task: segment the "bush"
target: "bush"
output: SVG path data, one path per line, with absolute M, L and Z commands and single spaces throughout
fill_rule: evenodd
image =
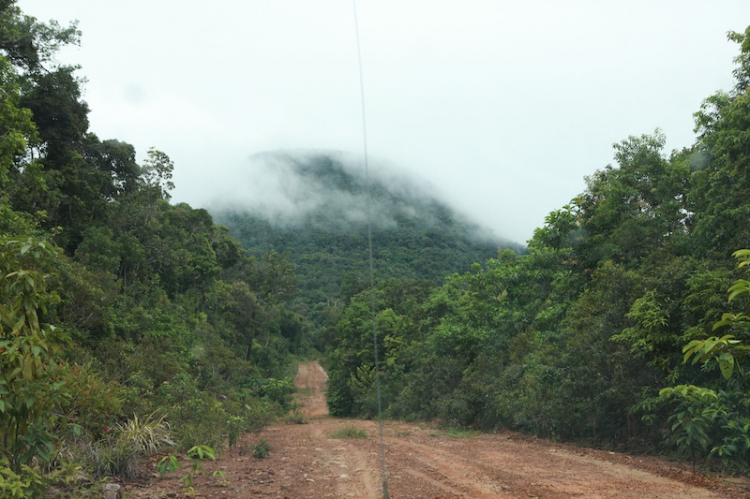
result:
M 0 459 L 0 498 L 30 498 L 49 497 L 48 489 L 55 487 L 54 498 L 74 497 L 80 499 L 87 497 L 100 497 L 100 495 L 90 495 L 91 490 L 86 490 L 77 481 L 80 477 L 80 467 L 72 464 L 65 464 L 53 470 L 42 471 L 37 467 L 22 465 L 16 473 L 8 466 L 9 462 L 5 459 Z M 74 495 L 67 495 L 72 489 L 76 489 Z
M 114 419 L 117 415 L 121 414 L 125 392 L 123 388 L 114 382 L 105 382 L 90 364 L 82 365 L 61 366 L 60 379 L 64 382 L 69 394 L 62 407 L 63 418 L 62 422 L 69 426 L 74 425 L 84 428 L 93 440 L 98 440 L 104 438 L 109 429 L 113 426 Z
M 293 383 L 287 380 L 282 380 L 271 378 L 251 378 L 242 383 L 243 387 L 249 389 L 251 393 L 262 399 L 278 404 L 282 409 L 286 410 L 290 409 L 293 401 L 294 386 Z
M 143 420 L 135 416 L 123 424 L 118 424 L 113 432 L 106 438 L 100 441 L 90 441 L 82 445 L 82 458 L 97 475 L 112 475 L 132 478 L 137 475 L 138 467 L 141 459 L 166 447 L 171 447 L 175 445 L 170 436 L 169 425 L 164 421 L 164 417 L 155 418 L 153 414 Z
M 307 424 L 307 418 L 303 413 L 298 410 L 294 410 L 286 414 L 284 418 L 284 422 L 290 424 Z
M 261 438 L 258 443 L 254 447 L 253 456 L 260 459 L 267 457 L 270 450 L 270 446 L 265 438 Z

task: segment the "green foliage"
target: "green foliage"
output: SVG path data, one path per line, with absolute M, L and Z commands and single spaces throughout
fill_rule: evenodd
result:
M 307 424 L 308 422 L 307 418 L 304 413 L 298 410 L 294 410 L 289 412 L 285 415 L 283 419 L 285 423 L 292 424 Z
M 295 355 L 315 347 L 330 354 L 329 409 L 335 415 L 372 417 L 376 413 L 375 380 L 379 375 L 385 414 L 404 419 L 428 419 L 459 428 L 488 429 L 508 427 L 555 438 L 573 438 L 606 445 L 652 446 L 660 440 L 679 453 L 737 468 L 750 465 L 749 381 L 747 375 L 750 281 L 727 270 L 727 248 L 743 247 L 750 238 L 750 133 L 750 32 L 728 34 L 739 46 L 734 89 L 708 97 L 694 117 L 698 139 L 692 147 L 666 155 L 664 134 L 632 136 L 614 145 L 614 162 L 588 176 L 584 192 L 547 216 L 524 251 L 497 250 L 497 241 L 476 241 L 476 228 L 433 199 L 373 181 L 371 190 L 377 221 L 373 237 L 376 283 L 374 318 L 366 271 L 366 232 L 356 210 L 336 200 L 361 198 L 365 180 L 331 157 L 285 158 L 289 170 L 314 192 L 331 193 L 331 197 L 297 220 L 278 225 L 255 213 L 227 212 L 217 214 L 230 228 L 217 227 L 208 211 L 169 202 L 175 165 L 165 153 L 153 148 L 139 165 L 133 146 L 116 140 L 101 140 L 89 130 L 88 109 L 75 68 L 54 64 L 56 50 L 80 37 L 76 27 L 39 23 L 8 1 L 0 3 L 0 457 L 0 496 L 38 497 L 54 475 L 61 479 L 70 459 L 100 474 L 132 474 L 140 457 L 169 445 L 193 455 L 188 489 L 201 462 L 293 408 L 287 369 Z M 750 250 L 739 250 L 740 272 L 750 263 Z M 374 370 L 373 345 L 380 351 L 380 373 Z M 728 306 L 722 295 L 731 281 Z
M 668 442 L 676 446 L 679 453 L 692 456 L 693 469 L 695 473 L 696 459 L 698 455 L 706 456 L 711 443 L 710 430 L 721 410 L 718 405 L 718 397 L 714 391 L 690 385 L 679 385 L 672 388 L 664 388 L 659 393 L 659 397 L 673 403 L 675 409 L 668 421 L 671 426 Z
M 15 166 L 16 157 L 22 153 L 28 145 L 37 139 L 37 133 L 30 110 L 20 107 L 20 87 L 17 75 L 13 72 L 9 61 L 5 58 L 0 56 L 0 188 L 4 193 L 10 188 L 8 184 L 11 173 Z
M 62 27 L 55 22 L 40 23 L 11 2 L 0 2 L 0 359 L 0 451 L 3 497 L 22 494 L 38 497 L 47 480 L 73 461 L 87 466 L 87 473 L 133 475 L 140 458 L 165 446 L 184 449 L 207 444 L 216 448 L 236 444 L 244 431 L 256 431 L 291 407 L 291 383 L 283 379 L 294 353 L 305 347 L 309 324 L 288 305 L 296 290 L 294 267 L 287 256 L 272 253 L 250 257 L 206 211 L 169 203 L 174 164 L 167 154 L 152 148 L 139 165 L 134 146 L 114 139 L 102 140 L 89 131 L 88 109 L 75 67 L 55 64 L 55 52 L 64 45 L 78 42 L 77 26 Z
M 4 498 L 24 498 L 35 499 L 44 496 L 49 487 L 53 485 L 70 489 L 74 485 L 74 478 L 81 470 L 76 466 L 66 465 L 52 471 L 44 472 L 37 467 L 22 465 L 20 469 L 15 471 L 10 468 L 7 461 L 0 461 L 0 495 Z M 84 493 L 79 490 L 77 497 L 84 497 Z
M 27 466 L 23 466 L 19 473 L 14 472 L 10 467 L 3 467 L 0 467 L 0 491 L 4 497 L 13 498 L 30 498 L 37 497 L 45 491 L 46 487 L 46 483 L 41 474 Z
M 174 164 L 171 160 L 165 153 L 154 148 L 150 148 L 148 152 L 148 157 L 142 167 L 142 177 L 146 187 L 154 190 L 158 197 L 168 200 L 171 198 L 169 191 L 174 189 L 175 185 L 171 180 L 173 176 Z
M 193 380 L 184 375 L 178 375 L 171 383 L 163 384 L 154 395 L 154 401 L 169 414 L 175 438 L 181 448 L 189 448 L 203 443 L 214 448 L 220 448 L 226 444 L 235 445 L 241 433 L 247 431 L 257 431 L 285 411 L 277 404 L 260 398 L 250 390 L 243 389 L 227 391 L 224 400 L 217 400 L 215 395 L 200 390 Z
M 454 428 L 450 427 L 445 430 L 444 436 L 445 435 L 450 438 L 462 439 L 467 438 L 473 438 L 482 435 L 480 431 L 476 430 L 461 428 Z
M 258 443 L 254 446 L 253 451 L 253 456 L 260 459 L 263 459 L 268 456 L 270 450 L 270 446 L 265 438 L 261 438 Z
M 366 285 L 351 272 L 344 281 L 341 305 L 322 314 L 325 341 L 330 341 L 329 409 L 334 415 L 373 417 L 375 374 L 372 342 L 381 353 L 380 378 L 385 414 L 396 418 L 436 420 L 455 427 L 492 429 L 504 426 L 554 438 L 574 438 L 609 446 L 652 447 L 661 443 L 678 453 L 739 470 L 750 463 L 747 366 L 750 325 L 747 309 L 750 279 L 733 279 L 728 310 L 722 294 L 734 276 L 726 268 L 726 249 L 748 239 L 750 224 L 747 208 L 750 112 L 747 88 L 748 32 L 729 36 L 741 45 L 735 91 L 709 97 L 695 119 L 699 138 L 694 147 L 664 155 L 664 134 L 634 136 L 614 145 L 616 166 L 607 166 L 587 178 L 586 191 L 546 218 L 544 226 L 536 230 L 525 255 L 501 251 L 496 258 L 447 279 L 442 287 L 399 295 L 398 290 L 410 287 L 406 279 L 386 280 L 376 285 L 374 325 Z M 739 250 L 740 269 L 750 264 L 750 250 Z
M 165 445 L 170 446 L 175 444 L 169 437 L 169 425 L 164 421 L 164 417 L 155 418 L 153 414 L 145 420 L 141 420 L 136 416 L 129 420 L 123 424 L 118 424 L 116 429 L 117 433 L 116 439 L 125 446 L 131 447 L 139 454 L 153 454 Z
M 0 27 L 0 52 L 6 56 L 15 65 L 34 73 L 45 68 L 43 64 L 53 62 L 55 54 L 62 46 L 79 43 L 80 34 L 74 22 L 68 27 L 63 28 L 55 21 L 44 23 L 38 22 L 36 18 L 24 15 L 14 1 L 5 1 L 0 5 L 3 21 Z
M 69 393 L 61 408 L 62 420 L 68 427 L 75 425 L 85 428 L 86 432 L 92 439 L 97 440 L 104 438 L 111 429 L 116 426 L 115 421 L 117 417 L 121 415 L 124 401 L 126 394 L 124 388 L 115 383 L 105 381 L 97 371 L 90 364 L 82 365 L 73 365 L 65 364 L 60 367 L 59 376 Z
M 739 66 L 734 73 L 737 78 L 735 91 L 731 93 L 720 92 L 705 100 L 699 112 L 695 113 L 696 131 L 699 135 L 698 148 L 709 160 L 708 164 L 693 174 L 693 187 L 689 198 L 694 216 L 694 230 L 697 244 L 706 252 L 724 251 L 728 248 L 741 248 L 747 244 L 748 229 L 745 223 L 737 223 L 747 219 L 748 210 L 745 197 L 750 180 L 747 167 L 750 150 L 747 132 L 750 122 L 750 95 L 747 90 L 749 48 L 746 39 L 746 34 L 730 33 L 729 38 L 740 45 L 740 54 L 735 60 Z
M 750 347 L 741 344 L 741 341 L 735 339 L 734 335 L 729 334 L 722 337 L 711 337 L 705 340 L 693 340 L 683 348 L 684 360 L 686 363 L 693 356 L 692 364 L 696 364 L 700 360 L 705 364 L 713 360 L 718 362 L 722 375 L 725 379 L 729 379 L 732 375 L 735 368 L 735 363 L 739 360 L 735 357 L 743 357 L 750 351 Z M 719 327 L 731 324 L 735 321 L 725 318 L 715 324 Z M 745 375 L 737 365 L 741 375 Z
M 330 412 L 335 415 L 372 417 L 377 414 L 375 392 L 375 377 L 374 367 L 371 301 L 369 292 L 364 292 L 354 297 L 336 326 L 337 345 L 330 355 L 328 402 Z M 376 322 L 378 347 L 384 354 L 381 367 L 393 377 L 393 381 L 400 380 L 419 355 L 419 344 L 422 338 L 410 315 L 418 313 L 419 308 L 434 286 L 429 282 L 406 279 L 392 279 L 379 283 L 376 293 Z
M 118 424 L 101 440 L 81 442 L 80 458 L 98 475 L 111 475 L 129 478 L 135 477 L 138 471 L 138 467 L 142 459 L 166 447 L 172 447 L 176 444 L 171 438 L 169 427 L 163 416 L 157 418 L 153 414 L 144 419 L 134 416 L 124 423 Z
M 227 422 L 227 444 L 230 449 L 236 447 L 240 439 L 240 435 L 246 428 L 246 419 L 241 416 L 230 416 Z
M 218 482 L 220 486 L 226 487 L 229 483 L 226 477 L 224 470 L 220 469 L 218 469 L 213 472 L 211 476 L 214 478 L 218 478 Z
M 14 472 L 18 472 L 23 465 L 28 465 L 37 457 L 46 461 L 53 457 L 55 439 L 53 429 L 58 420 L 55 413 L 71 394 L 59 378 L 56 350 L 62 340 L 53 327 L 42 323 L 39 316 L 47 307 L 58 300 L 57 294 L 47 289 L 47 284 L 52 278 L 53 266 L 57 253 L 50 243 L 32 238 L 15 238 L 1 237 L 0 242 L 0 396 L 0 440 L 2 444 L 0 454 Z
M 750 401 L 746 394 L 746 375 L 741 363 L 747 357 L 750 348 L 733 334 L 727 334 L 721 337 L 716 336 L 693 340 L 683 347 L 684 363 L 692 360 L 691 365 L 701 362 L 703 371 L 710 372 L 718 365 L 721 377 L 727 385 L 721 387 L 707 379 L 711 387 L 703 387 L 679 385 L 675 387 L 662 389 L 659 393 L 659 401 L 666 401 L 674 407 L 669 419 L 670 425 L 667 442 L 676 446 L 680 453 L 690 453 L 695 468 L 696 455 L 709 457 L 718 456 L 726 466 L 748 464 L 750 418 L 746 417 L 746 409 Z M 750 322 L 744 313 L 726 313 L 713 325 L 713 330 L 728 328 L 745 338 L 750 330 Z M 748 282 L 740 278 L 728 291 L 730 302 L 747 293 Z M 740 262 L 738 267 L 745 267 L 750 259 L 750 250 L 740 250 L 733 254 Z
M 729 380 L 736 370 L 742 378 L 745 374 L 740 361 L 750 354 L 750 347 L 733 334 L 727 334 L 721 337 L 713 336 L 704 340 L 694 340 L 683 347 L 684 359 L 685 364 L 692 356 L 692 365 L 702 361 L 704 368 L 709 368 L 709 363 L 718 363 L 723 378 Z M 727 328 L 746 339 L 750 331 L 750 316 L 741 313 L 724 313 L 719 321 L 714 323 L 713 330 Z M 739 279 L 728 290 L 728 301 L 730 302 L 744 295 L 750 295 L 750 281 Z M 738 250 L 732 255 L 739 260 L 738 268 L 746 267 L 750 262 L 750 250 Z
M 171 454 L 169 454 L 160 459 L 156 465 L 156 469 L 162 479 L 167 473 L 177 472 L 175 471 L 182 469 L 182 465 L 177 457 Z
M 271 378 L 254 378 L 247 381 L 245 386 L 252 389 L 253 393 L 259 397 L 270 402 L 278 404 L 283 409 L 289 409 L 292 402 L 292 395 L 294 391 L 294 384 L 288 380 L 282 380 Z
M 202 445 L 197 445 L 190 448 L 186 453 L 191 462 L 191 466 L 188 471 L 188 472 L 181 480 L 186 487 L 192 489 L 196 474 L 202 473 L 202 462 L 206 460 L 215 460 L 216 456 L 215 451 L 210 446 Z
M 267 254 L 271 251 L 292 250 L 287 257 L 294 265 L 299 293 L 293 300 L 298 309 L 305 310 L 308 318 L 319 326 L 324 326 L 332 315 L 337 315 L 352 297 L 363 291 L 368 280 L 366 268 L 367 254 L 366 224 L 361 214 L 364 206 L 364 178 L 359 170 L 348 168 L 344 161 L 324 154 L 301 158 L 280 156 L 276 158 L 290 177 L 299 179 L 309 187 L 297 195 L 303 198 L 290 200 L 299 205 L 311 205 L 310 210 L 287 219 L 275 220 L 271 215 L 242 209 L 228 210 L 214 209 L 211 213 L 254 255 Z M 451 210 L 448 206 L 402 181 L 397 189 L 376 178 L 371 180 L 370 189 L 373 215 L 373 255 L 376 274 L 387 277 L 430 280 L 439 284 L 447 275 L 469 269 L 472 263 L 485 260 L 495 255 L 499 244 L 521 250 L 520 246 L 495 240 L 493 236 L 481 237 L 481 229 Z M 333 331 L 318 331 L 314 347 L 321 349 L 329 348 L 328 337 Z M 312 192 L 316 193 L 315 199 L 306 198 Z

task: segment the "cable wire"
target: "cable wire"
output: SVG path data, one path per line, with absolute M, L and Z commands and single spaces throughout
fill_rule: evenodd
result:
M 372 233 L 372 217 L 370 183 L 368 157 L 368 148 L 363 70 L 356 0 L 352 0 L 357 53 L 359 70 L 363 146 L 365 181 L 366 211 L 370 289 L 371 299 L 372 329 L 376 383 L 377 410 L 382 479 L 382 489 L 383 499 L 388 499 L 388 485 L 383 427 L 379 361 L 377 336 L 373 254 Z

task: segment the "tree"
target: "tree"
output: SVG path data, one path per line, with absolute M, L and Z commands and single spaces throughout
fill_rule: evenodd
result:
M 727 248 L 742 247 L 750 236 L 750 207 L 745 196 L 750 186 L 750 136 L 747 131 L 750 127 L 750 93 L 747 88 L 750 75 L 750 28 L 743 34 L 729 32 L 729 39 L 740 44 L 740 55 L 734 60 L 739 66 L 735 71 L 736 85 L 733 93 L 719 92 L 706 99 L 695 116 L 695 131 L 699 136 L 692 180 L 694 186 L 689 195 L 689 210 L 694 213 L 694 231 L 702 251 L 717 259 L 721 258 Z
M 750 356 L 750 316 L 743 312 L 737 313 L 726 313 L 713 326 L 714 331 L 730 327 L 730 333 L 691 341 L 682 348 L 685 363 L 702 364 L 702 371 L 715 372 L 717 366 L 724 381 L 723 386 L 714 379 L 706 379 L 708 386 L 682 385 L 663 388 L 656 399 L 646 401 L 644 405 L 667 405 L 673 408 L 669 421 L 670 425 L 667 441 L 677 447 L 679 452 L 691 454 L 694 471 L 697 456 L 717 456 L 723 459 L 727 465 L 732 462 L 750 464 L 750 421 L 746 409 L 750 401 L 746 391 L 750 383 L 744 363 Z M 750 296 L 750 281 L 739 279 L 729 290 L 729 301 Z M 750 250 L 738 250 L 733 254 L 739 261 L 740 268 L 750 265 Z
M 169 191 L 173 190 L 175 186 L 171 179 L 173 175 L 174 164 L 169 157 L 165 153 L 150 147 L 148 154 L 148 158 L 143 162 L 141 177 L 146 187 L 154 191 L 160 198 L 168 201 L 171 197 Z
M 666 137 L 658 130 L 653 135 L 631 136 L 626 140 L 614 145 L 615 156 L 620 168 L 608 167 L 587 178 L 587 191 L 576 201 L 580 212 L 581 228 L 588 236 L 581 244 L 580 252 L 587 266 L 595 266 L 598 262 L 610 259 L 626 262 L 639 260 L 650 252 L 667 244 L 671 244 L 686 232 L 686 212 L 684 204 L 687 186 L 688 170 L 682 164 L 668 161 L 662 153 Z
M 54 56 L 60 47 L 71 44 L 79 44 L 81 34 L 75 22 L 64 28 L 55 21 L 51 21 L 47 24 L 38 22 L 36 18 L 22 14 L 20 8 L 16 6 L 16 0 L 0 0 L 0 52 L 16 66 L 33 75 L 48 70 L 45 66 L 54 62 Z
M 734 58 L 734 63 L 738 66 L 733 72 L 736 81 L 734 93 L 738 95 L 746 91 L 750 86 L 750 26 L 748 26 L 743 33 L 730 31 L 727 35 L 728 39 L 740 45 L 740 54 Z
M 84 138 L 83 150 L 84 160 L 96 170 L 97 183 L 95 187 L 97 193 L 100 198 L 107 201 L 111 201 L 127 195 L 131 195 L 138 189 L 138 185 L 141 180 L 141 169 L 135 159 L 136 154 L 133 145 L 114 139 L 100 141 L 94 134 L 90 133 Z
M 15 169 L 19 157 L 23 156 L 26 147 L 37 138 L 36 128 L 31 119 L 31 111 L 20 106 L 20 88 L 17 75 L 13 72 L 7 59 L 0 55 L 0 188 L 4 193 L 8 187 L 10 172 Z
M 57 252 L 51 244 L 40 239 L 1 237 L 0 242 L 0 465 L 7 466 L 18 473 L 23 465 L 29 465 L 36 456 L 45 461 L 52 459 L 55 439 L 53 428 L 57 417 L 54 412 L 61 407 L 67 394 L 64 385 L 56 376 L 60 338 L 53 327 L 42 322 L 40 315 L 59 298 L 57 294 L 48 289 Z

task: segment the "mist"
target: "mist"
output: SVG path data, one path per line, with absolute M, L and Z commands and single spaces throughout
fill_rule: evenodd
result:
M 215 194 L 204 204 L 211 211 L 238 211 L 251 213 L 277 227 L 312 226 L 327 230 L 346 230 L 351 227 L 364 225 L 369 221 L 375 229 L 394 229 L 405 223 L 414 223 L 429 227 L 452 221 L 460 223 L 467 232 L 482 240 L 503 240 L 507 239 L 478 224 L 439 196 L 435 187 L 424 179 L 405 175 L 393 164 L 380 160 L 369 160 L 369 194 L 363 158 L 343 151 L 299 150 L 280 150 L 258 153 L 249 157 L 245 165 L 230 174 L 232 181 L 214 185 Z
M 731 88 L 736 44 L 726 41 L 727 30 L 743 31 L 750 13 L 748 0 L 685 1 L 559 2 L 433 1 L 426 10 L 420 2 L 366 1 L 359 8 L 364 76 L 360 82 L 350 3 L 322 1 L 244 2 L 180 2 L 179 17 L 170 2 L 56 0 L 21 0 L 21 6 L 40 19 L 79 20 L 83 36 L 82 45 L 62 51 L 60 62 L 81 65 L 92 128 L 101 138 L 116 138 L 134 145 L 141 158 L 151 146 L 166 152 L 176 162 L 174 200 L 207 207 L 218 196 L 262 201 L 281 217 L 316 199 L 294 198 L 301 206 L 264 198 L 263 184 L 276 193 L 279 179 L 252 179 L 255 185 L 244 185 L 245 171 L 256 168 L 246 159 L 249 153 L 297 148 L 359 152 L 362 143 L 361 82 L 365 88 L 369 150 L 372 157 L 389 159 L 418 178 L 429 178 L 432 192 L 498 233 L 524 242 L 549 212 L 560 208 L 585 189 L 584 177 L 612 162 L 612 144 L 660 128 L 668 138 L 665 154 L 694 144 L 693 114 L 716 90 Z M 244 192 L 232 192 L 225 184 L 241 186 Z M 133 37 L 133 26 L 139 26 L 139 36 Z

